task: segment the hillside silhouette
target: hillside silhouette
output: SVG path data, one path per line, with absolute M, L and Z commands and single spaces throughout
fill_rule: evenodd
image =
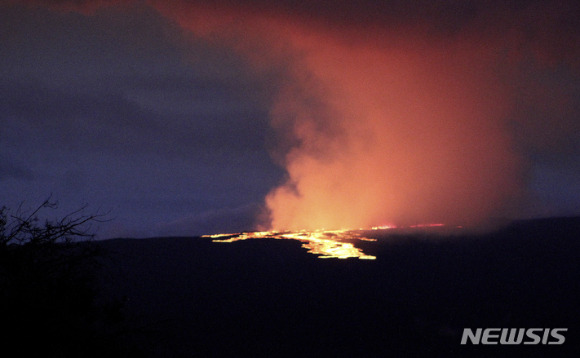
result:
M 9 215 L 5 207 L 0 213 L 0 314 L 5 330 L 2 341 L 5 349 L 29 356 L 58 357 L 379 357 L 387 356 L 424 357 L 543 357 L 575 357 L 580 349 L 580 289 L 580 217 L 517 221 L 493 232 L 475 235 L 459 231 L 445 236 L 429 230 L 394 230 L 368 232 L 377 241 L 356 243 L 368 254 L 376 256 L 376 260 L 340 259 L 320 259 L 306 252 L 298 241 L 266 239 L 242 241 L 230 244 L 213 243 L 210 238 L 184 237 L 140 239 L 82 240 L 91 237 L 81 225 L 98 217 L 76 213 L 53 223 L 36 221 L 36 211 L 27 216 Z M 567 328 L 565 344 L 556 346 L 460 346 L 463 328 L 539 328 Z M 53 205 L 46 201 L 38 210 Z
M 105 295 L 125 297 L 124 311 L 133 333 L 131 342 L 150 357 L 231 356 L 271 357 L 290 356 L 310 357 L 403 356 L 479 357 L 484 356 L 575 356 L 579 349 L 580 312 L 578 283 L 580 279 L 580 218 L 555 218 L 515 222 L 493 233 L 448 237 L 435 236 L 427 232 L 381 233 L 378 242 L 363 243 L 365 252 L 378 256 L 376 261 L 321 259 L 305 253 L 298 242 L 279 240 L 250 240 L 233 244 L 218 244 L 202 238 L 115 239 L 99 243 L 110 253 L 101 275 Z M 565 343 L 560 346 L 460 346 L 461 332 L 468 327 L 495 328 L 568 327 Z

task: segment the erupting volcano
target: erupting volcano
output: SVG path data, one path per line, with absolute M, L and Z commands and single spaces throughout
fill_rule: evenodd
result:
M 577 357 L 580 349 L 580 6 L 577 0 L 0 0 L 0 317 L 5 328 L 2 351 L 32 357 L 443 357 L 524 356 Z M 533 329 L 566 333 L 563 341 L 533 338 Z M 49 196 L 63 205 L 46 200 L 46 214 L 34 205 Z

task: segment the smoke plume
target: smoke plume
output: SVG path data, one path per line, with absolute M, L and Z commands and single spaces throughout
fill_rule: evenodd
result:
M 521 146 L 535 145 L 529 136 L 514 133 L 514 128 L 531 128 L 519 115 L 517 107 L 526 93 L 540 93 L 541 84 L 531 80 L 525 91 L 514 87 L 514 81 L 524 75 L 521 68 L 546 69 L 564 63 L 573 71 L 577 70 L 578 46 L 578 6 L 571 2 L 520 1 L 510 5 L 500 1 L 312 1 L 299 4 L 289 1 L 248 1 L 241 4 L 225 1 L 152 1 L 151 5 L 191 34 L 233 49 L 243 56 L 258 74 L 277 74 L 276 91 L 270 113 L 272 126 L 276 133 L 272 157 L 286 169 L 287 177 L 264 198 L 269 219 L 263 224 L 277 229 L 354 228 L 388 224 L 401 225 L 432 222 L 478 226 L 494 216 L 510 215 L 525 192 L 525 175 L 528 164 Z M 557 132 L 547 145 L 556 145 Z M 569 123 L 562 132 L 576 125 Z

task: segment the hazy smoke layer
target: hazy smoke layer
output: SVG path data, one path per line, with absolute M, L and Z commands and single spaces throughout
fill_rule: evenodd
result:
M 480 225 L 492 216 L 507 215 L 523 193 L 526 162 L 518 150 L 513 124 L 523 120 L 513 117 L 518 96 L 512 82 L 524 62 L 534 69 L 565 62 L 574 66 L 579 46 L 569 46 L 577 42 L 578 6 L 571 2 L 546 2 L 522 1 L 510 5 L 493 1 L 313 1 L 300 4 L 254 0 L 238 5 L 228 1 L 159 1 L 152 4 L 163 14 L 194 34 L 233 48 L 245 56 L 257 72 L 279 71 L 281 81 L 271 112 L 272 125 L 278 132 L 274 157 L 287 169 L 287 180 L 270 192 L 266 199 L 270 222 L 265 225 L 278 229 L 365 227 L 373 225 L 437 222 L 467 225 Z
M 226 8 L 211 10 L 195 7 L 165 7 L 182 25 L 200 35 L 228 41 L 259 67 L 276 66 L 282 62 L 286 67 L 286 81 L 281 88 L 271 112 L 273 126 L 287 136 L 282 162 L 288 173 L 287 181 L 269 193 L 266 199 L 272 226 L 277 229 L 364 227 L 394 223 L 437 222 L 475 224 L 495 213 L 518 194 L 520 165 L 512 147 L 505 120 L 509 110 L 505 93 L 492 72 L 493 49 L 482 48 L 465 37 L 455 35 L 451 42 L 441 35 L 431 36 L 416 26 L 398 26 L 394 29 L 330 21 L 330 23 L 272 13 Z

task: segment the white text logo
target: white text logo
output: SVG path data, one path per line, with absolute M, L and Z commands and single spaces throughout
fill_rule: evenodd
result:
M 469 343 L 476 345 L 480 344 L 487 345 L 517 345 L 521 344 L 530 345 L 545 344 L 554 345 L 560 345 L 565 342 L 565 338 L 562 333 L 567 331 L 567 328 L 495 328 L 477 328 L 474 330 L 469 328 L 465 328 L 462 335 L 461 344 L 465 345 Z

